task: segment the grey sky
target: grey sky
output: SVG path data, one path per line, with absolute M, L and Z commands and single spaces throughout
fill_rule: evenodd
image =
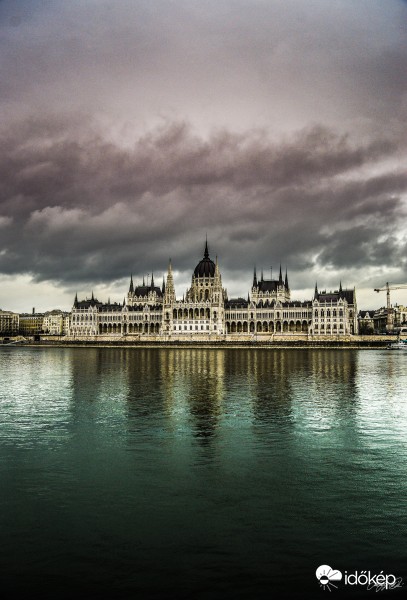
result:
M 176 274 L 176 292 L 181 296 L 202 253 L 206 232 L 212 254 L 218 253 L 224 282 L 231 295 L 247 295 L 254 263 L 266 271 L 287 265 L 293 296 L 304 299 L 317 281 L 322 287 L 357 286 L 361 308 L 384 304 L 371 290 L 387 281 L 407 282 L 406 243 L 407 3 L 396 0 L 331 0 L 139 1 L 2 1 L 0 5 L 0 307 L 14 309 L 69 307 L 74 289 L 81 296 L 94 288 L 102 300 L 123 298 L 131 271 L 137 279 L 152 271 L 161 277 L 171 255 Z M 407 304 L 405 297 L 393 297 Z

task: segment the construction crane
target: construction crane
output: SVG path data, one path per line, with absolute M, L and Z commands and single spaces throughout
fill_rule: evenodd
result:
M 381 288 L 375 288 L 374 291 L 377 292 L 386 291 L 387 299 L 387 331 L 392 331 L 394 323 L 394 315 L 393 311 L 391 307 L 390 298 L 390 290 L 407 289 L 407 284 L 390 285 L 388 281 L 385 286 Z

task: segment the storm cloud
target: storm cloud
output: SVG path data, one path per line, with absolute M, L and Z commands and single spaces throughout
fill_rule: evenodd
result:
M 48 123 L 45 127 L 35 123 L 24 124 L 3 135 L 0 180 L 1 214 L 4 220 L 0 269 L 7 274 L 29 272 L 38 280 L 87 281 L 110 281 L 144 269 L 162 271 L 170 255 L 178 269 L 192 269 L 191 256 L 199 258 L 206 232 L 214 250 L 221 256 L 224 267 L 231 271 L 237 266 L 249 269 L 254 263 L 269 265 L 271 260 L 284 260 L 293 269 L 312 268 L 322 263 L 326 266 L 344 268 L 404 260 L 403 249 L 389 240 L 398 232 L 394 225 L 402 219 L 404 210 L 401 195 L 407 184 L 407 172 L 393 169 L 369 176 L 363 172 L 397 154 L 401 147 L 391 140 L 378 140 L 362 145 L 320 127 L 301 131 L 285 142 L 274 142 L 263 133 L 234 134 L 223 131 L 203 140 L 184 123 L 168 124 L 138 139 L 131 149 L 120 148 L 83 126 L 79 140 L 75 128 L 71 134 L 67 123 Z M 385 253 L 377 250 L 378 239 L 389 237 Z

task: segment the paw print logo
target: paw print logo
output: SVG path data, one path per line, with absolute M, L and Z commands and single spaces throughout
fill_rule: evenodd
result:
M 316 572 L 316 576 L 319 582 L 321 587 L 325 590 L 331 591 L 331 587 L 335 588 L 339 587 L 332 582 L 336 581 L 340 581 L 342 578 L 342 574 L 340 571 L 332 569 L 329 565 L 322 565 L 317 568 Z

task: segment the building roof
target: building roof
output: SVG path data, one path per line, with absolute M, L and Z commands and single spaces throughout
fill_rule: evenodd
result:
M 116 303 L 111 303 L 107 302 L 109 303 L 100 303 L 98 306 L 98 311 L 101 312 L 121 312 L 123 308 L 123 305 L 119 303 L 115 302 Z
M 257 287 L 258 290 L 264 293 L 269 292 L 277 292 L 278 282 L 277 280 L 264 280 L 258 282 Z
M 155 286 L 153 287 L 145 285 L 139 285 L 141 286 L 136 286 L 134 290 L 134 296 L 137 297 L 148 297 L 149 293 L 154 291 L 157 295 L 158 297 L 162 297 L 162 291 L 159 287 Z
M 354 290 L 344 290 L 340 289 L 339 291 L 329 292 L 330 293 L 324 292 L 317 292 L 314 298 L 320 302 L 328 302 L 326 303 L 337 302 L 341 299 L 345 299 L 349 304 L 355 304 L 355 294 Z
M 287 270 L 285 276 L 285 280 L 283 280 L 281 266 L 280 264 L 279 279 L 275 280 L 272 279 L 268 280 L 264 279 L 262 270 L 260 281 L 257 279 L 256 268 L 254 268 L 253 284 L 252 287 L 256 287 L 259 292 L 265 293 L 270 292 L 274 293 L 278 291 L 278 288 L 284 286 L 289 291 L 288 277 Z
M 236 308 L 234 309 L 240 308 L 247 309 L 249 304 L 249 303 L 246 299 L 242 298 L 238 298 L 234 299 L 231 299 L 225 302 L 225 308 Z

